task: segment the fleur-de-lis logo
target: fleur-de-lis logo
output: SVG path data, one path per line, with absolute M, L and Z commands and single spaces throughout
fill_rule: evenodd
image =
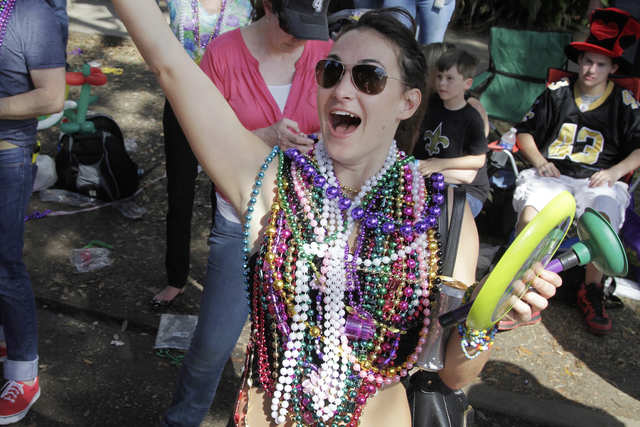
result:
M 321 13 L 323 4 L 322 0 L 314 0 L 312 4 L 312 5 L 314 9 L 317 13 Z
M 441 135 L 442 129 L 442 123 L 441 121 L 434 131 L 429 130 L 425 131 L 423 138 L 425 142 L 425 149 L 427 153 L 432 156 L 436 154 L 440 153 L 441 149 L 449 148 L 450 141 L 448 137 Z

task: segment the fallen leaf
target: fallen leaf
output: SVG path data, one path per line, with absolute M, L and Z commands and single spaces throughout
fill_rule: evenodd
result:
M 523 346 L 519 346 L 517 350 L 520 355 L 532 355 L 533 353 L 532 351 Z

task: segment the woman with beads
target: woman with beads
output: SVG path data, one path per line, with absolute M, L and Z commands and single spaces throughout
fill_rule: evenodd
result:
M 242 425 L 363 425 L 370 426 L 411 425 L 405 390 L 399 382 L 413 368 L 429 327 L 429 293 L 438 275 L 438 237 L 434 229 L 440 205 L 448 198 L 442 180 L 437 176 L 423 180 L 413 160 L 395 147 L 394 134 L 400 122 L 411 117 L 420 102 L 425 70 L 424 59 L 414 38 L 415 32 L 400 24 L 393 15 L 405 13 L 399 10 L 371 11 L 340 33 L 326 59 L 319 62 L 316 69 L 318 110 L 322 137 L 311 152 L 270 150 L 240 123 L 221 95 L 195 67 L 187 67 L 188 59 L 171 39 L 153 0 L 113 0 L 119 15 L 169 98 L 201 164 L 238 212 L 243 212 L 245 277 L 250 290 L 252 330 L 243 390 L 234 421 Z M 452 389 L 468 384 L 480 371 L 489 357 L 490 333 L 462 329 L 449 338 L 441 379 Z M 467 206 L 453 276 L 464 283 L 473 283 L 478 249 L 477 231 Z M 544 271 L 531 283 L 536 292 L 529 292 L 513 308 L 520 317 L 528 319 L 532 310 L 542 310 L 560 282 L 558 275 Z M 213 124 L 204 119 L 213 113 L 219 118 Z M 352 199 L 344 187 L 358 191 Z
M 326 12 L 302 19 L 300 9 L 293 11 L 281 0 L 265 0 L 262 6 L 257 4 L 254 13 L 255 21 L 245 27 L 227 32 L 209 44 L 199 66 L 220 90 L 242 124 L 270 145 L 296 147 L 305 152 L 312 148 L 313 140 L 305 135 L 319 132 L 319 123 L 315 99 L 316 85 L 314 75 L 315 63 L 326 56 L 331 48 L 326 22 Z M 242 228 L 240 219 L 232 205 L 221 194 L 216 194 L 217 201 L 214 224 L 209 241 L 210 246 L 206 283 L 201 299 L 198 325 L 181 369 L 172 404 L 164 416 L 163 423 L 170 426 L 199 426 L 213 401 L 225 365 L 231 354 L 248 316 L 247 294 L 242 283 L 242 263 L 240 257 L 228 257 L 229 253 L 240 253 L 242 246 Z M 294 11 L 297 19 L 293 25 L 288 24 Z
M 189 274 L 190 256 L 191 224 L 197 172 L 197 161 L 191 150 L 169 102 L 165 101 L 163 116 L 163 126 L 166 163 L 168 206 L 166 221 L 166 250 L 165 263 L 168 285 L 152 298 L 150 302 L 152 308 L 156 310 L 164 309 L 171 305 L 175 298 L 182 294 Z M 243 26 L 249 22 L 252 11 L 251 0 L 167 0 L 171 30 L 186 52 L 198 65 L 209 42 L 221 34 Z

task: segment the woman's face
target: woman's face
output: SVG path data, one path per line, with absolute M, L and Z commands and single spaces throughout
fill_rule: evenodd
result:
M 297 50 L 305 44 L 306 40 L 296 38 L 285 31 L 281 28 L 278 15 L 273 13 L 269 8 L 265 8 L 265 17 L 269 25 L 269 37 L 272 44 L 274 46 L 282 52 L 289 52 Z
M 345 63 L 346 69 L 341 80 L 330 88 L 318 87 L 318 109 L 323 137 L 330 157 L 337 163 L 350 168 L 358 165 L 379 167 L 385 158 L 399 122 L 411 116 L 420 102 L 420 91 L 416 89 L 409 89 L 401 82 L 402 76 L 396 52 L 398 48 L 375 30 L 369 29 L 356 29 L 345 34 L 336 41 L 328 58 Z M 383 68 L 389 77 L 383 91 L 374 95 L 365 94 L 352 83 L 351 72 L 352 67 L 358 64 L 372 64 Z

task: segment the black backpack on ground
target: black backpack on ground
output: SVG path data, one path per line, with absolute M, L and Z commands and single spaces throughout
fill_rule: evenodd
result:
M 96 128 L 96 132 L 91 134 L 62 134 L 59 140 L 57 153 L 55 159 L 58 178 L 56 186 L 71 191 L 79 193 L 105 201 L 112 201 L 121 199 L 131 196 L 138 188 L 139 184 L 138 165 L 132 161 L 125 149 L 123 134 L 116 122 L 111 118 L 105 115 L 95 115 L 86 119 L 93 122 Z

